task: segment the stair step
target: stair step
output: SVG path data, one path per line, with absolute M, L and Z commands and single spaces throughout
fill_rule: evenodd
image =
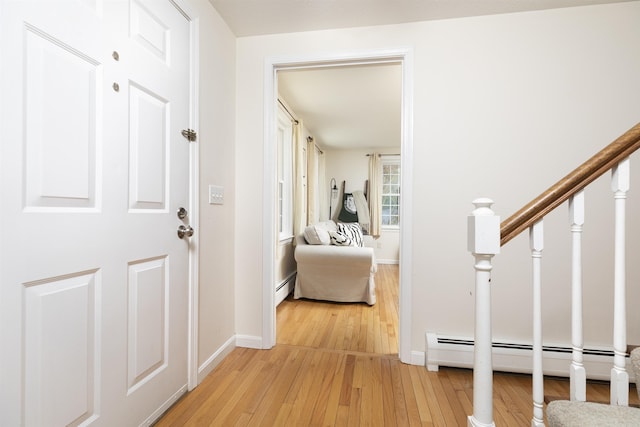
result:
M 548 404 L 546 413 L 548 422 L 550 427 L 597 427 L 613 425 L 620 426 L 640 426 L 640 409 L 635 407 L 617 406 L 592 402 L 581 402 L 562 400 L 554 400 Z
M 568 400 L 567 396 L 563 396 L 545 395 L 544 400 L 545 404 L 549 405 L 548 404 L 553 401 L 568 401 Z M 602 404 L 606 405 L 610 405 L 610 402 L 606 401 L 590 401 L 590 403 Z M 640 408 L 640 404 L 633 403 L 629 403 L 628 407 L 639 408 Z

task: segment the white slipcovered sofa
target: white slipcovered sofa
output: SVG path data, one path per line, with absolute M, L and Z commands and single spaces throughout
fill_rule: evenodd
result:
M 335 236 L 338 231 L 338 225 L 332 221 L 326 221 L 306 228 L 304 233 L 296 236 L 295 259 L 297 263 L 297 273 L 294 292 L 294 299 L 305 298 L 338 302 L 364 302 L 373 306 L 376 302 L 374 275 L 377 269 L 371 236 L 359 236 L 362 241 L 362 246 L 342 246 L 331 243 L 331 235 Z

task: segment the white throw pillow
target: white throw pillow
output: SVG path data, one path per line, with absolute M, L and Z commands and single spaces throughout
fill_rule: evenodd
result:
M 338 223 L 338 232 L 344 235 L 354 243 L 353 246 L 363 247 L 363 234 L 362 229 L 359 223 L 355 222 L 356 223 Z
M 330 232 L 331 231 L 337 231 L 337 226 L 335 222 L 331 220 L 326 220 L 328 221 L 323 221 L 318 223 L 317 225 L 321 227 Z
M 329 233 L 323 226 L 317 225 L 311 225 L 306 227 L 304 231 L 304 237 L 306 242 L 311 245 L 327 245 L 331 244 L 331 241 Z

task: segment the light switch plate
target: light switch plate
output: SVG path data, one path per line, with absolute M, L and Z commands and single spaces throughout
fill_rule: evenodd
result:
M 209 204 L 223 204 L 224 200 L 224 190 L 223 186 L 209 185 Z

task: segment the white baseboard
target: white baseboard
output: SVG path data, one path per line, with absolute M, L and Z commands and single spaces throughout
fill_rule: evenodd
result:
M 421 366 L 425 366 L 426 360 L 426 354 L 425 352 L 415 351 L 411 351 L 411 355 L 410 362 L 411 365 Z
M 232 336 L 198 368 L 198 377 L 197 381 L 199 385 L 205 377 L 218 365 L 236 346 L 236 337 Z
M 205 377 L 219 365 L 221 361 L 237 347 L 257 349 L 262 349 L 262 338 L 258 336 L 236 335 L 231 337 L 213 354 L 198 368 L 198 384 L 200 384 Z
M 397 265 L 399 264 L 399 260 L 389 259 L 376 259 L 376 263 L 379 264 Z
M 262 342 L 262 338 L 259 336 L 236 335 L 236 346 L 238 347 L 256 349 L 263 349 Z
M 437 371 L 440 366 L 468 368 L 473 368 L 474 358 L 473 339 L 465 338 L 446 337 L 435 333 L 426 333 L 426 368 L 431 371 Z M 494 371 L 500 371 L 518 373 L 531 373 L 533 364 L 532 359 L 532 351 L 529 344 L 517 343 L 499 343 L 494 341 L 492 356 L 493 367 Z M 602 348 L 588 348 L 583 356 L 583 361 L 588 379 L 609 380 L 613 363 L 613 357 L 610 349 Z M 543 352 L 543 371 L 545 375 L 568 377 L 572 353 L 571 355 L 571 346 L 555 345 L 553 346 L 545 346 Z M 633 373 L 627 368 L 630 380 L 634 382 Z
M 140 425 L 140 427 L 145 427 L 150 426 L 162 416 L 175 402 L 187 392 L 187 385 L 185 384 L 164 403 L 157 409 L 144 421 Z

